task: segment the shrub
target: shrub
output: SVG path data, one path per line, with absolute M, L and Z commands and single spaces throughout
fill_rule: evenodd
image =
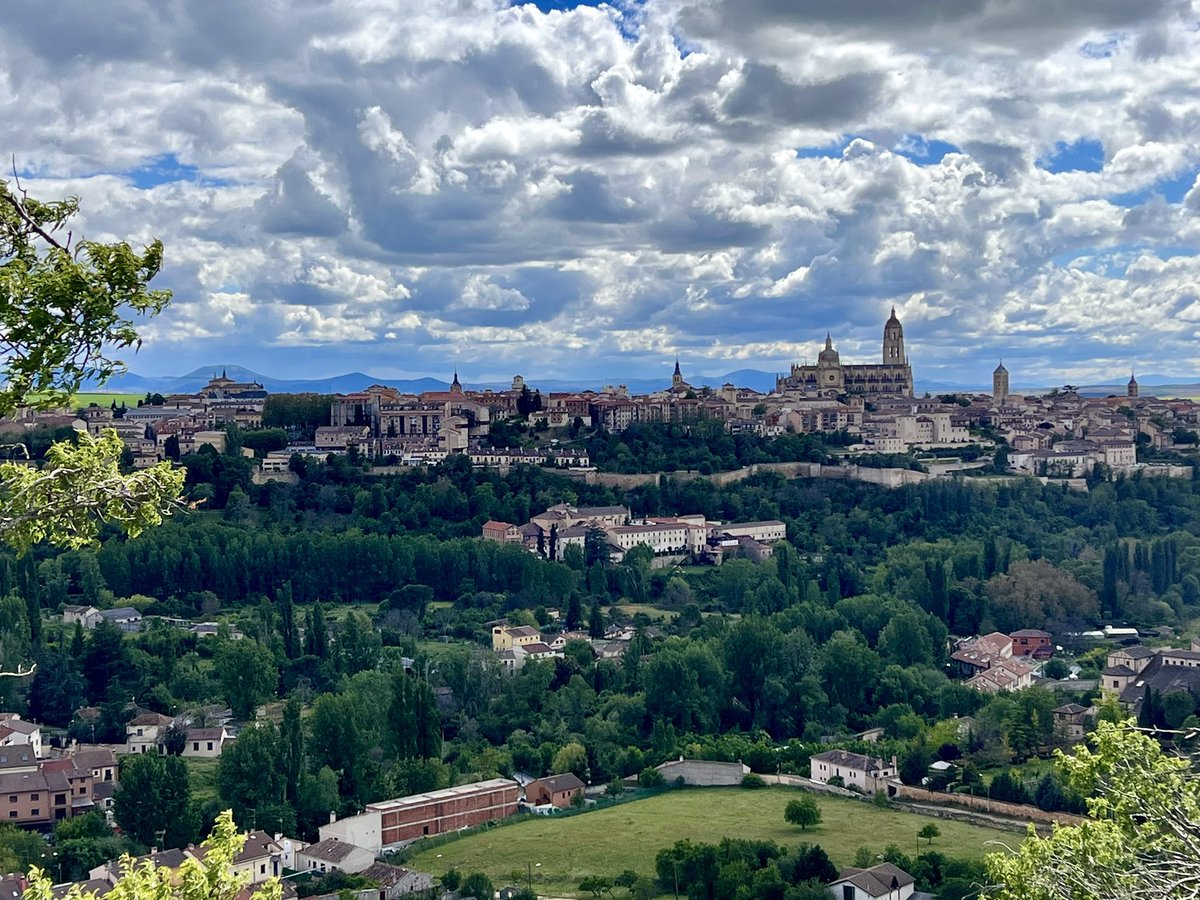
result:
M 748 789 L 758 789 L 766 787 L 766 782 L 762 777 L 754 773 L 748 773 L 743 778 L 741 782 L 742 787 Z
M 638 783 L 640 787 L 647 788 L 661 787 L 665 784 L 665 780 L 662 774 L 658 769 L 649 766 L 639 771 L 638 778 Z

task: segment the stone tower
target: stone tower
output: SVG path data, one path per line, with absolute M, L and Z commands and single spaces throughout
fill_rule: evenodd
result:
M 674 372 L 672 378 L 672 387 L 679 388 L 683 386 L 684 382 L 678 358 L 676 358 Z
M 1127 386 L 1127 396 L 1130 398 L 1137 398 L 1139 395 L 1139 386 L 1133 373 L 1132 374 Z
M 993 401 L 996 406 L 1003 406 L 1009 394 L 1009 371 L 1003 366 L 1002 361 L 993 372 L 993 392 L 992 390 Z
M 455 370 L 452 382 L 450 388 L 450 393 L 455 394 L 463 394 L 463 388 L 459 380 L 457 371 Z
M 903 331 L 901 324 L 897 317 L 894 306 L 891 310 L 891 314 L 885 325 L 882 348 L 882 364 L 887 365 L 906 365 L 907 361 L 905 353 Z

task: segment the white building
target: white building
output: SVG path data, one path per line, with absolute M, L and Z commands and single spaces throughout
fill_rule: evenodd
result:
M 360 873 L 371 867 L 375 863 L 374 852 L 357 845 L 337 840 L 323 839 L 296 852 L 296 871 L 326 873 L 335 870 L 350 874 Z
M 847 868 L 842 870 L 838 879 L 829 885 L 830 895 L 837 900 L 907 900 L 913 896 L 915 888 L 913 877 L 892 864 L 884 862 L 868 869 Z
M 204 758 L 217 758 L 221 755 L 225 742 L 229 740 L 230 736 L 224 727 L 215 728 L 193 728 L 187 730 L 187 737 L 183 751 L 181 755 L 185 757 Z
M 40 725 L 22 720 L 16 713 L 0 713 L 0 747 L 28 747 L 34 758 L 42 758 L 42 739 Z
M 888 761 L 878 757 L 871 757 L 843 750 L 830 750 L 810 757 L 810 779 L 817 782 L 827 783 L 836 778 L 841 779 L 844 787 L 856 789 L 864 793 L 873 794 L 879 790 L 885 790 L 888 782 L 898 775 L 898 765 L 895 755 Z
M 148 712 L 139 715 L 126 724 L 126 752 L 133 754 L 140 754 L 150 752 L 155 753 L 159 752 L 159 744 L 173 720 L 169 717 L 158 713 Z
M 648 524 L 615 526 L 607 529 L 608 541 L 624 552 L 643 544 L 650 547 L 656 555 L 662 555 L 689 552 L 689 526 L 685 523 L 673 523 L 669 524 Z
M 717 526 L 717 530 L 733 537 L 749 537 L 757 541 L 767 543 L 784 539 L 786 535 L 786 526 L 782 521 L 774 520 L 752 522 Z

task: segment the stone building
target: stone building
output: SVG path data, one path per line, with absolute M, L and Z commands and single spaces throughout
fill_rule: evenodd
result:
M 903 329 L 893 309 L 884 329 L 881 364 L 843 364 L 829 334 L 815 365 L 792 365 L 789 375 L 777 379 L 776 391 L 781 392 L 794 392 L 825 397 L 836 397 L 845 395 L 886 396 L 913 396 L 913 374 L 905 351 Z
M 1009 373 L 1001 361 L 993 373 L 993 388 L 992 393 L 994 406 L 1003 407 L 1009 395 Z

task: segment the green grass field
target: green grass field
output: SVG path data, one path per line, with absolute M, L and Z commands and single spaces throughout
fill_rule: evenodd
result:
M 210 800 L 216 800 L 218 796 L 216 781 L 217 759 L 184 758 L 188 768 L 189 782 L 192 798 L 200 804 Z
M 86 407 L 92 404 L 103 406 L 110 406 L 114 400 L 119 407 L 122 403 L 131 408 L 137 406 L 138 401 L 145 399 L 145 394 L 118 393 L 104 392 L 83 392 L 72 396 L 70 404 L 72 408 Z
M 535 865 L 535 890 L 553 896 L 579 896 L 578 882 L 589 875 L 615 876 L 627 868 L 652 877 L 656 852 L 680 839 L 714 843 L 725 837 L 774 840 L 787 847 L 806 842 L 820 844 L 838 866 L 850 864 L 859 846 L 880 850 L 892 843 L 911 856 L 917 851 L 917 831 L 934 821 L 943 835 L 933 841 L 933 849 L 948 855 L 977 858 L 993 849 L 985 844 L 992 839 L 1019 840 L 1015 834 L 950 820 L 938 820 L 846 799 L 815 794 L 822 811 L 823 823 L 805 832 L 783 821 L 784 806 L 799 793 L 794 789 L 745 790 L 738 787 L 672 790 L 657 796 L 567 818 L 531 820 L 482 832 L 420 853 L 405 865 L 439 876 L 452 867 L 465 874 L 482 870 L 498 885 L 511 882 L 513 873 Z

